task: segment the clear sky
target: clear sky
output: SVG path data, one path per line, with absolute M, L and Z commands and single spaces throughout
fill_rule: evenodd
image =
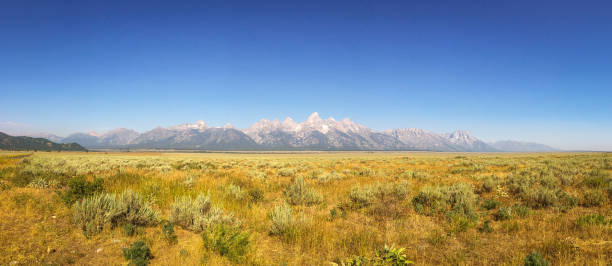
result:
M 45 1 L 9 0 L 0 2 L 0 130 L 15 134 L 43 131 L 63 135 L 79 131 L 104 131 L 119 127 L 132 128 L 141 132 L 152 128 L 202 120 L 215 126 L 229 122 L 238 127 L 245 127 L 262 118 L 292 118 L 301 122 L 313 111 L 340 119 L 345 117 L 378 130 L 405 127 L 417 127 L 436 132 L 448 132 L 461 128 L 486 141 L 509 139 L 541 142 L 558 148 L 612 150 L 612 1 L 375 1 L 218 1 L 141 1 L 128 4 L 123 1 Z

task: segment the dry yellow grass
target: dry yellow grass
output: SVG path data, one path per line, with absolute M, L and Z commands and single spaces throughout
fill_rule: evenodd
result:
M 0 264 L 53 264 L 108 265 L 127 264 L 121 250 L 136 240 L 143 239 L 152 250 L 151 265 L 229 265 L 237 263 L 268 265 L 323 265 L 360 255 L 370 257 L 387 244 L 405 248 L 405 253 L 409 259 L 424 265 L 453 264 L 484 265 L 488 264 L 521 265 L 527 254 L 536 250 L 554 265 L 605 265 L 612 261 L 612 177 L 612 155 L 604 153 L 465 153 L 390 152 L 286 153 L 196 153 L 40 152 L 26 157 L 27 153 L 0 153 L 0 243 Z M 200 234 L 175 226 L 178 243 L 169 245 L 164 239 L 159 226 L 139 227 L 135 236 L 126 236 L 120 227 L 105 227 L 102 232 L 87 239 L 71 219 L 71 207 L 59 196 L 69 188 L 69 180 L 78 175 L 84 176 L 89 180 L 102 177 L 104 192 L 113 193 L 131 189 L 150 201 L 160 213 L 160 219 L 169 219 L 171 205 L 178 196 L 208 194 L 213 204 L 235 217 L 239 231 L 250 234 L 250 248 L 244 259 L 237 261 L 205 248 Z M 431 214 L 420 212 L 412 200 L 426 187 L 442 187 L 460 183 L 466 183 L 476 195 L 473 215 L 453 216 L 453 208 Z M 276 205 L 287 200 L 286 189 L 298 175 L 304 177 L 307 186 L 322 196 L 322 203 L 292 206 L 294 216 L 305 220 L 291 238 L 269 234 L 271 222 L 270 214 Z M 370 205 L 359 208 L 352 204 L 349 195 L 355 186 L 362 189 L 379 184 L 395 184 L 408 183 L 407 195 L 397 198 L 378 198 Z M 556 192 L 548 206 L 530 205 L 547 199 L 533 198 L 527 193 L 512 193 L 511 180 L 518 177 L 526 180 L 533 177 L 533 184 L 521 188 Z M 494 216 L 501 206 L 513 209 L 515 205 L 531 207 L 531 213 L 523 218 L 514 213 L 508 220 L 496 220 Z M 603 223 L 577 225 L 578 218 L 597 213 L 605 218 Z M 492 174 L 498 178 L 493 191 L 482 191 L 483 181 Z M 246 194 L 242 199 L 228 189 L 230 184 L 240 187 Z M 489 210 L 482 208 L 486 199 L 498 201 L 500 206 Z M 591 191 L 596 195 L 594 204 L 585 204 L 584 194 Z M 249 192 L 263 191 L 263 200 L 251 200 Z M 488 219 L 493 232 L 479 230 Z

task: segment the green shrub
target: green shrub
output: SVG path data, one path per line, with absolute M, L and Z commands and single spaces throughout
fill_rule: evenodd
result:
M 527 255 L 524 261 L 524 265 L 527 266 L 548 266 L 549 264 L 549 262 L 543 258 L 540 254 L 534 251 Z
M 269 231 L 271 235 L 283 235 L 295 230 L 295 223 L 293 215 L 293 211 L 291 207 L 286 203 L 282 203 L 275 206 L 270 214 L 271 224 Z
M 71 205 L 78 201 L 82 199 L 103 191 L 103 179 L 99 178 L 95 178 L 92 182 L 87 181 L 84 176 L 79 176 L 70 180 L 68 186 L 70 188 L 63 193 L 62 192 L 61 197 L 67 205 Z
M 177 237 L 174 230 L 174 225 L 171 221 L 167 221 L 163 223 L 161 228 L 162 234 L 167 243 L 172 245 L 177 243 L 178 241 Z
M 264 192 L 262 189 L 258 188 L 253 188 L 248 191 L 249 196 L 249 200 L 253 203 L 257 203 L 263 201 L 264 199 Z
M 295 205 L 310 205 L 317 204 L 323 201 L 322 196 L 318 192 L 311 188 L 306 185 L 304 178 L 300 176 L 300 177 L 296 178 L 292 184 L 284 191 L 284 194 L 287 198 L 288 203 Z
M 243 261 L 245 256 L 250 248 L 249 239 L 250 235 L 247 233 L 223 224 L 218 224 L 212 229 L 202 233 L 202 237 L 205 247 L 210 250 L 216 252 L 220 255 L 226 257 L 235 263 Z
M 120 194 L 110 194 L 104 193 L 95 195 L 84 199 L 80 202 L 76 202 L 72 209 L 74 222 L 80 226 L 86 236 L 90 236 L 99 232 L 107 225 L 114 227 L 118 225 L 129 223 L 135 225 L 151 225 L 157 223 L 158 212 L 153 210 L 150 203 L 143 200 L 135 193 L 130 190 L 127 190 Z
M 412 201 L 416 211 L 421 213 L 432 214 L 436 212 L 447 211 L 451 211 L 459 214 L 472 216 L 474 213 L 477 199 L 470 185 L 459 183 L 450 186 L 434 187 L 428 186 L 423 188 Z
M 175 199 L 171 206 L 170 222 L 178 225 L 187 230 L 190 230 L 196 232 L 201 232 L 217 224 L 230 224 L 234 223 L 233 217 L 230 215 L 226 215 L 222 209 L 215 207 L 213 207 L 208 196 L 200 194 L 196 198 L 195 200 L 188 196 L 185 196 Z
M 606 201 L 606 197 L 604 193 L 598 190 L 591 190 L 584 193 L 583 198 L 581 205 L 587 207 L 599 207 L 605 205 Z
M 488 210 L 489 210 L 497 208 L 501 203 L 499 201 L 492 199 L 488 199 L 484 201 L 483 207 Z
M 144 266 L 148 265 L 149 260 L 153 257 L 149 248 L 144 241 L 140 240 L 131 244 L 129 248 L 123 248 L 123 253 L 124 257 L 130 261 L 128 265 L 139 266 Z
M 481 188 L 483 192 L 491 192 L 497 187 L 498 183 L 498 178 L 495 176 L 487 176 L 483 181 Z
M 344 266 L 376 265 L 395 266 L 401 266 L 414 264 L 414 262 L 408 259 L 404 253 L 405 249 L 403 248 L 396 248 L 392 246 L 390 247 L 385 245 L 383 249 L 377 251 L 375 257 L 371 258 L 360 256 L 355 256 L 349 259 L 340 261 L 340 264 Z

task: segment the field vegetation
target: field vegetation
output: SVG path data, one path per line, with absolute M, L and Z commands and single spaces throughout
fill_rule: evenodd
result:
M 33 153 L 1 152 L 0 160 L 0 265 L 60 264 L 97 265 L 199 265 L 405 265 L 409 264 L 608 265 L 612 259 L 612 154 L 606 153 L 391 153 L 294 153 L 290 154 L 188 153 L 37 152 Z

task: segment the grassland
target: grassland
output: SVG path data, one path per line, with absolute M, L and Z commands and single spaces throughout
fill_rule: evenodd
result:
M 523 265 L 526 260 L 543 259 L 554 265 L 609 265 L 612 258 L 612 153 L 483 154 L 435 153 L 397 153 L 193 154 L 167 153 L 40 152 L 34 153 L 2 152 L 0 159 L 0 264 L 26 264 L 124 265 L 128 262 L 155 265 L 229 265 L 233 264 L 278 265 L 383 264 L 407 259 L 417 264 Z

